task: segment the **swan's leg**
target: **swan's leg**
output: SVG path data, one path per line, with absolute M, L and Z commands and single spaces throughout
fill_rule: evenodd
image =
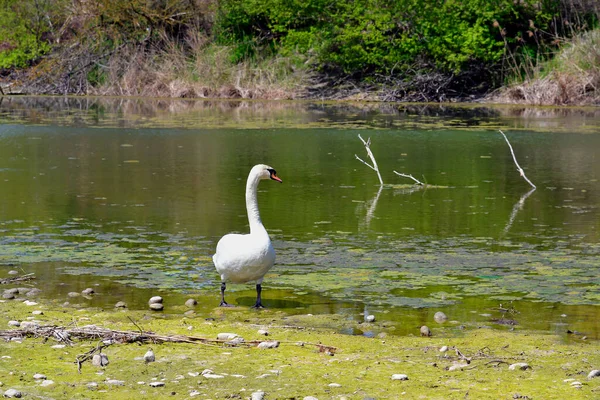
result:
M 230 306 L 225 300 L 224 295 L 226 288 L 226 284 L 223 280 L 221 283 L 221 299 L 220 306 L 224 307 L 228 307 Z
M 261 298 L 262 287 L 260 283 L 257 283 L 256 285 L 257 299 L 255 305 L 254 304 L 253 308 L 266 308 L 262 305 Z

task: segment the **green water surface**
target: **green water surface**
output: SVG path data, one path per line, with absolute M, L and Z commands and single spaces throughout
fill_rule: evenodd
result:
M 258 190 L 261 215 L 277 250 L 277 264 L 265 279 L 264 303 L 269 307 L 293 313 L 344 313 L 357 320 L 366 312 L 392 322 L 398 333 L 409 333 L 441 309 L 456 323 L 494 325 L 496 319 L 511 318 L 511 327 L 499 323 L 499 329 L 525 327 L 558 332 L 576 329 L 597 340 L 600 336 L 600 210 L 600 111 L 596 109 L 547 109 L 354 104 L 348 103 L 189 101 L 183 100 L 5 97 L 0 100 L 0 272 L 5 277 L 10 269 L 36 273 L 36 284 L 48 296 L 67 299 L 67 294 L 95 284 L 102 296 L 78 301 L 105 307 L 124 299 L 133 307 L 144 307 L 149 296 L 157 292 L 178 297 L 205 296 L 208 308 L 218 304 L 218 277 L 210 260 L 219 237 L 230 232 L 247 232 L 244 196 L 245 179 L 252 165 L 263 162 L 274 167 L 285 184 L 262 182 Z M 370 139 L 385 185 L 380 187 L 375 173 L 354 157 L 368 158 L 358 135 Z M 229 285 L 229 301 L 246 307 L 253 304 L 253 285 Z M 528 178 L 538 186 L 535 191 L 519 176 L 507 145 L 497 129 L 505 131 Z M 419 188 L 392 171 L 411 174 L 429 185 Z M 511 308 L 510 316 L 498 310 Z

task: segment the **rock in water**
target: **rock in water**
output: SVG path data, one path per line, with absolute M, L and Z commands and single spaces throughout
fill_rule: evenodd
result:
M 185 304 L 188 308 L 192 308 L 197 305 L 197 301 L 195 299 L 189 298 L 185 303 Z
M 426 337 L 428 337 L 432 336 L 430 329 L 426 326 L 425 325 L 420 328 L 420 335 Z
M 447 320 L 447 316 L 443 312 L 439 311 L 434 314 L 434 321 L 438 323 L 442 323 L 446 321 Z
M 150 309 L 156 311 L 160 311 L 164 309 L 164 305 L 161 303 L 153 303 L 149 304 Z
M 148 303 L 151 304 L 159 303 L 163 303 L 163 298 L 160 296 L 154 296 L 150 298 Z

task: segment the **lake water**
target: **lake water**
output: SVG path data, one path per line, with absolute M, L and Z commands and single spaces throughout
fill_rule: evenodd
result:
M 573 329 L 595 339 L 600 338 L 600 109 L 541 109 L 479 106 L 393 105 L 338 103 L 199 101 L 143 99 L 0 97 L 0 277 L 12 270 L 36 274 L 36 283 L 46 297 L 106 308 L 123 299 L 132 308 L 145 308 L 149 295 L 158 294 L 175 303 L 192 296 L 202 299 L 201 310 L 211 310 L 219 301 L 219 278 L 210 259 L 222 234 L 248 231 L 244 194 L 246 176 L 254 163 L 273 165 L 284 183 L 262 182 L 259 188 L 260 213 L 277 250 L 277 263 L 264 281 L 263 301 L 267 307 L 289 313 L 340 313 L 359 321 L 365 312 L 392 322 L 398 335 L 413 333 L 439 310 L 465 326 L 495 326 L 499 329 L 528 328 L 560 333 Z M 228 302 L 246 307 L 254 304 L 253 284 L 228 286 Z M 358 135 L 370 139 L 385 185 L 381 188 L 375 173 L 354 157 L 368 158 Z M 497 129 L 504 130 L 527 177 L 537 185 L 535 192 L 518 174 L 507 145 Z M 99 294 L 91 299 L 69 298 L 67 293 L 93 286 Z M 428 184 L 421 188 L 394 174 L 393 170 L 412 175 Z M 516 325 L 496 324 L 498 319 Z

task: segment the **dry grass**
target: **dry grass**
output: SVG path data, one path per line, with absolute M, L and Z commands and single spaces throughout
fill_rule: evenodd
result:
M 232 62 L 232 48 L 209 43 L 207 38 L 200 34 L 195 37 L 189 37 L 184 44 L 176 43 L 164 37 L 161 49 L 149 50 L 143 47 L 130 47 L 112 56 L 105 70 L 107 77 L 103 85 L 90 89 L 90 94 L 106 95 L 188 98 L 279 99 L 293 99 L 301 96 L 310 76 L 309 68 L 289 58 L 267 56 L 256 61 Z
M 491 100 L 506 103 L 545 105 L 575 105 L 600 104 L 600 30 L 596 29 L 576 37 L 568 44 L 563 47 L 552 60 L 542 64 L 536 68 L 532 78 L 510 86 L 499 93 Z

